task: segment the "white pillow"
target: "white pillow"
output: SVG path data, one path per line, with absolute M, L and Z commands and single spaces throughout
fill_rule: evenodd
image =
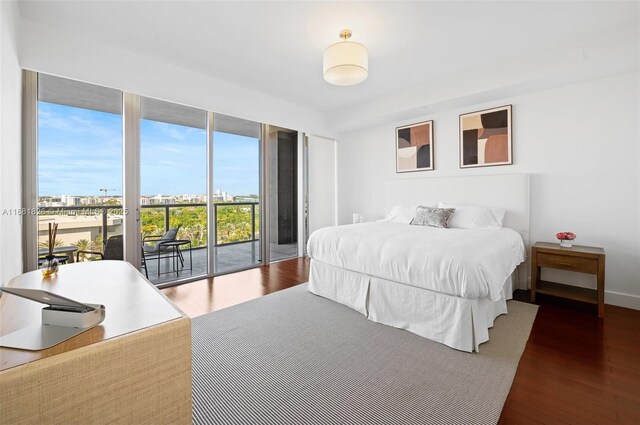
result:
M 453 204 L 447 204 L 439 201 L 438 208 L 455 208 L 455 211 L 449 219 L 448 224 L 450 228 L 477 229 L 496 229 L 502 227 L 505 213 L 505 209 L 492 209 L 481 206 Z
M 409 224 L 413 219 L 415 217 L 417 206 L 413 205 L 397 205 L 392 208 L 390 212 L 385 219 L 380 221 L 399 223 Z

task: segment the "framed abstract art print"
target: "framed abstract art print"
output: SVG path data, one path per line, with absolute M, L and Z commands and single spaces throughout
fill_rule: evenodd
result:
M 460 168 L 478 167 L 504 165 L 509 165 L 513 164 L 512 151 L 512 127 L 511 120 L 512 105 L 507 105 L 499 107 L 460 115 L 459 128 L 460 134 L 459 138 L 460 148 Z
M 434 166 L 433 145 L 434 145 L 433 130 L 433 121 L 427 121 L 396 128 L 396 173 L 434 170 Z

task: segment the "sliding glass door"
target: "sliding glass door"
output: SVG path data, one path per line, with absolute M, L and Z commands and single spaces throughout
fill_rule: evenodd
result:
M 140 102 L 141 117 L 140 126 L 140 230 L 142 234 L 142 270 L 154 284 L 160 284 L 182 279 L 208 275 L 207 204 L 207 113 L 203 110 L 143 97 Z
M 58 226 L 53 252 L 60 263 L 65 264 L 80 259 L 104 258 L 123 261 L 123 236 L 124 213 L 122 206 L 123 171 L 122 95 L 120 91 L 43 74 L 39 74 L 37 97 L 37 205 L 39 214 L 37 220 L 38 264 L 48 254 L 49 226 L 54 224 Z
M 264 263 L 297 256 L 301 221 L 298 205 L 302 198 L 298 178 L 301 152 L 298 132 L 200 109 L 123 92 L 119 90 L 24 70 L 25 88 L 25 179 L 23 183 L 25 211 L 39 212 L 24 219 L 25 269 L 34 270 L 48 253 L 49 223 L 59 225 L 54 252 L 61 263 L 106 259 L 131 261 L 153 284 L 164 285 L 251 268 Z M 267 198 L 269 211 L 263 207 Z
M 221 114 L 214 114 L 213 151 L 214 162 L 213 167 L 213 203 L 215 224 L 214 274 L 226 273 L 256 266 L 262 262 L 261 247 L 261 198 L 260 194 L 261 170 L 260 164 L 261 160 L 261 124 Z

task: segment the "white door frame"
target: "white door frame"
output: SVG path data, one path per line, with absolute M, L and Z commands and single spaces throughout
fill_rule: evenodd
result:
M 23 70 L 23 100 L 22 133 L 23 140 L 22 153 L 22 200 L 25 213 L 22 217 L 23 231 L 22 239 L 23 259 L 23 273 L 38 269 L 38 189 L 37 180 L 38 158 L 38 73 L 30 70 Z
M 140 96 L 129 93 L 123 91 L 123 189 L 124 243 L 124 260 L 129 262 L 139 271 L 141 264 L 141 250 L 142 242 L 140 217 L 141 213 L 140 196 L 140 121 L 141 115 Z

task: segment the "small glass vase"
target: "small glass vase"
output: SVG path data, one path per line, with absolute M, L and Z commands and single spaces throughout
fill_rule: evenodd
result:
M 572 240 L 564 239 L 562 240 L 560 240 L 560 246 L 566 248 L 572 247 L 573 243 L 573 241 Z
M 46 257 L 42 267 L 42 273 L 43 277 L 49 277 L 55 274 L 57 274 L 59 266 L 58 260 L 52 255 Z

